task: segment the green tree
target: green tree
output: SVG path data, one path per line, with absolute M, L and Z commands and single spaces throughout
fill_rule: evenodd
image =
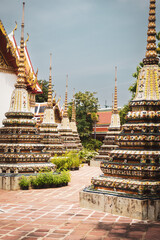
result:
M 38 80 L 38 82 L 41 88 L 43 93 L 41 94 L 37 94 L 36 97 L 36 102 L 47 102 L 48 98 L 48 84 L 49 82 L 45 80 Z M 53 85 L 52 86 L 53 88 Z
M 98 98 L 95 97 L 95 92 L 92 93 L 92 92 L 87 91 L 83 93 L 81 92 L 79 92 L 75 94 L 76 115 L 77 127 L 78 132 L 82 141 L 82 143 L 85 141 L 90 139 L 92 131 L 94 121 L 93 120 L 91 117 L 92 112 L 93 113 L 97 113 L 99 105 L 98 102 Z M 69 116 L 71 119 L 72 105 L 72 101 L 69 105 L 69 111 L 68 109 Z
M 98 122 L 99 118 L 98 114 L 94 112 L 92 113 L 91 114 L 91 118 L 94 124 L 94 139 L 96 139 L 96 123 Z
M 129 104 L 129 103 L 125 105 L 124 105 L 122 109 L 121 107 L 120 113 L 119 111 L 121 125 L 123 125 L 126 121 L 126 116 L 129 111 L 130 109 L 131 111 Z

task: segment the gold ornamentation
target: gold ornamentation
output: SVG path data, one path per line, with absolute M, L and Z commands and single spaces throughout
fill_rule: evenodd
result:
M 25 47 L 29 39 L 29 34 L 27 32 L 27 39 L 25 41 L 24 45 Z
M 7 46 L 8 50 L 10 49 L 12 56 L 16 59 L 17 67 L 19 62 L 18 60 L 18 56 L 17 58 L 16 52 L 12 43 L 9 39 L 8 35 L 7 34 L 1 21 L 0 19 L 0 29 L 5 37 L 7 42 Z
M 13 30 L 13 36 L 14 34 L 14 33 L 17 29 L 17 22 L 15 20 L 16 25 L 14 29 Z
M 4 68 L 8 68 L 8 65 L 5 60 L 1 52 L 0 53 L 0 67 Z

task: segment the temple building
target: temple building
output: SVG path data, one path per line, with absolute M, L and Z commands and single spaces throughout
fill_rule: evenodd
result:
M 59 127 L 59 132 L 64 144 L 66 152 L 67 151 L 75 151 L 79 150 L 78 145 L 76 141 L 71 128 L 69 119 L 68 114 L 68 109 L 67 105 L 68 99 L 68 74 L 66 80 L 66 84 L 65 101 L 65 106 L 63 115 L 60 128 Z
M 50 73 L 49 77 L 48 94 L 48 99 L 47 106 L 44 111 L 44 114 L 43 121 L 40 126 L 40 133 L 42 137 L 42 141 L 40 141 L 46 145 L 46 150 L 50 152 L 53 157 L 55 154 L 60 155 L 62 155 L 65 151 L 63 143 L 57 128 L 59 126 L 56 124 L 55 117 L 55 112 L 53 108 L 53 104 L 56 105 L 56 103 L 55 99 L 52 99 L 52 84 L 51 69 L 52 71 L 51 64 L 51 54 L 50 57 Z
M 19 61 L 18 59 L 17 80 L 11 98 L 9 111 L 5 113 L 6 118 L 2 121 L 4 126 L 0 128 L 0 189 L 13 190 L 19 189 L 19 178 L 23 175 L 33 175 L 43 169 L 48 169 L 54 172 L 55 165 L 50 162 L 50 154 L 46 150 L 44 144 L 41 144 L 41 137 L 36 127 L 36 122 L 33 118 L 34 115 L 31 111 L 29 100 L 29 94 L 27 89 L 25 65 L 24 40 L 24 7 L 25 3 L 23 3 L 23 9 L 21 29 L 20 54 Z
M 112 109 L 111 122 L 110 127 L 109 125 L 108 131 L 103 142 L 103 144 L 100 149 L 98 153 L 99 153 L 94 159 L 90 161 L 90 166 L 96 166 L 100 167 L 101 160 L 102 161 L 108 161 L 109 159 L 109 154 L 111 151 L 112 150 L 117 148 L 119 146 L 116 144 L 116 140 L 120 132 L 120 119 L 118 111 L 117 100 L 117 66 L 115 69 L 115 83 L 114 100 L 114 105 Z
M 98 109 L 97 113 L 98 117 L 98 122 L 97 120 L 96 125 L 93 126 L 92 134 L 92 138 L 94 138 L 96 135 L 96 139 L 101 141 L 103 142 L 106 135 L 111 122 L 112 108 L 108 107 L 106 108 L 102 108 Z
M 10 104 L 10 97 L 14 89 L 14 86 L 16 82 L 18 73 L 18 64 L 20 57 L 20 49 L 17 45 L 15 38 L 15 34 L 14 33 L 17 27 L 8 35 L 7 34 L 1 20 L 0 21 L 0 80 L 1 78 L 0 85 L 0 96 L 1 102 L 5 102 L 5 104 L 1 104 L 0 121 L 0 126 L 2 126 L 2 121 L 4 117 L 5 112 L 7 112 L 9 108 Z M 35 73 L 31 62 L 29 54 L 27 49 L 26 42 L 25 43 L 24 49 L 25 67 L 26 79 L 25 77 L 29 98 L 29 102 L 31 109 L 32 113 L 34 111 L 35 97 L 36 94 L 38 94 L 42 93 L 41 89 L 37 81 L 37 73 Z
M 75 95 L 73 94 L 72 110 L 72 115 L 70 123 L 70 127 L 72 130 L 75 141 L 77 145 L 77 149 L 78 151 L 82 149 L 82 144 L 77 130 L 76 119 L 76 114 L 75 99 Z
M 118 149 L 113 150 L 111 151 L 109 161 L 101 163 L 101 168 L 104 174 L 99 177 L 91 178 L 92 186 L 85 189 L 80 193 L 80 202 L 81 206 L 104 211 L 109 213 L 145 220 L 145 219 L 154 220 L 159 219 L 160 213 L 160 75 L 159 58 L 157 57 L 156 46 L 156 26 L 155 22 L 156 18 L 155 14 L 156 4 L 156 0 L 150 0 L 150 3 L 147 45 L 146 55 L 143 61 L 144 65 L 140 71 L 138 76 L 136 94 L 134 98 L 130 103 L 131 109 L 127 116 L 127 122 L 122 126 L 122 130 L 118 138 Z

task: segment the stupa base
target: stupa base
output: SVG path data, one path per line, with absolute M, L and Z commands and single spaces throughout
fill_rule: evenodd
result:
M 107 193 L 91 190 L 88 188 L 85 189 L 79 193 L 80 201 L 80 205 L 82 208 L 86 208 L 109 213 L 122 216 L 129 217 L 134 219 L 145 220 L 152 220 L 152 221 L 160 219 L 160 198 L 158 199 L 152 199 L 142 198 L 144 199 L 135 198 L 124 196 L 112 195 Z
M 0 164 L 0 189 L 7 190 L 18 190 L 20 189 L 19 182 L 22 175 L 25 176 L 32 176 L 37 175 L 38 172 L 42 170 L 49 169 L 49 170 L 54 172 L 56 170 L 56 166 L 54 164 L 50 163 L 24 163 L 20 164 Z
M 22 175 L 21 174 L 17 174 L 11 173 L 13 174 L 7 173 L 1 173 L 0 176 L 0 189 L 7 190 L 18 190 L 20 189 L 19 182 Z

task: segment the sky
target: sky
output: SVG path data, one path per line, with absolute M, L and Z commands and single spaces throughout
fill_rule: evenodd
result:
M 69 102 L 72 98 L 73 88 L 75 88 L 75 92 L 82 91 L 86 91 L 97 92 L 96 96 L 99 100 L 100 106 L 104 107 L 106 101 L 108 106 L 112 106 L 112 94 L 114 91 L 115 67 L 116 65 L 118 70 L 117 76 L 118 78 L 117 84 L 118 92 L 118 106 L 122 107 L 123 105 L 128 103 L 131 95 L 128 89 L 136 80 L 131 76 L 136 70 L 137 65 L 144 58 L 146 49 L 149 6 L 149 0 L 44 0 L 25 0 L 25 39 L 28 32 L 30 36 L 27 46 L 34 69 L 39 70 L 38 75 L 38 79 L 49 80 L 49 69 L 50 53 L 52 53 L 52 81 L 58 96 L 62 96 L 61 104 L 63 104 L 65 91 L 66 73 L 69 77 L 68 81 L 68 86 Z M 22 0 L 0 0 L 0 18 L 8 34 L 12 31 L 15 26 L 15 20 L 18 24 L 18 28 L 15 33 L 15 37 L 18 43 L 20 42 L 20 33 L 22 13 Z M 157 4 L 157 31 L 160 30 L 160 5 Z

